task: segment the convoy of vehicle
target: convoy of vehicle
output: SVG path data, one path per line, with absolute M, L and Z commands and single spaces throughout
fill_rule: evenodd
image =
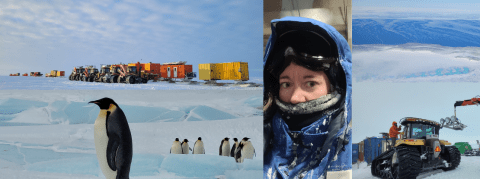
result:
M 177 62 L 161 63 L 140 63 L 140 62 L 124 64 L 101 64 L 99 69 L 92 65 L 78 66 L 74 67 L 68 78 L 71 81 L 97 82 L 106 83 L 116 83 L 139 84 L 146 83 L 151 80 L 156 81 L 168 81 L 174 83 L 177 81 L 193 83 L 191 80 L 197 77 L 197 73 L 193 71 L 193 65 L 187 64 L 186 60 Z M 217 80 L 231 80 L 246 86 L 261 86 L 258 84 L 244 82 L 249 80 L 248 63 L 246 62 L 227 62 L 225 63 L 212 63 L 198 64 L 199 76 L 199 80 L 203 80 L 207 84 L 214 84 L 220 86 L 224 84 L 217 84 Z M 53 70 L 49 73 L 45 73 L 45 77 L 65 77 L 65 71 Z M 42 76 L 41 72 L 31 72 L 30 76 Z M 20 76 L 20 72 L 14 74 L 10 74 L 10 76 Z M 28 76 L 26 72 L 23 76 Z

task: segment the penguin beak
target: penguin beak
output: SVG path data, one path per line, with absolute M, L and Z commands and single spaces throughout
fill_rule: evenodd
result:
M 87 103 L 91 104 L 90 103 L 98 104 L 98 101 L 91 101 Z

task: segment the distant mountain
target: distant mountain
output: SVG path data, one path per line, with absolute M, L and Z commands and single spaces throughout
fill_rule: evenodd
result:
M 400 19 L 353 19 L 352 23 L 353 43 L 355 45 L 368 44 L 378 44 L 395 45 L 409 43 L 436 44 L 444 46 L 455 47 L 480 46 L 480 20 L 422 20 Z

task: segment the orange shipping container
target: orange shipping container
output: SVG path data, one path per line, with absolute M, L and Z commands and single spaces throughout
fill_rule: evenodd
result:
M 161 76 L 162 78 L 175 79 L 181 79 L 185 78 L 187 73 L 191 73 L 193 70 L 192 65 L 172 65 L 168 64 L 166 65 L 162 65 L 161 68 Z

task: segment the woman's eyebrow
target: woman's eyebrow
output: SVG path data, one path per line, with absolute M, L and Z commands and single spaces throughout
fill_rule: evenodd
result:
M 290 79 L 289 76 L 285 75 L 284 76 L 280 76 L 279 80 L 280 79 Z
M 303 77 L 303 79 L 312 78 L 316 78 L 312 75 L 307 75 Z

